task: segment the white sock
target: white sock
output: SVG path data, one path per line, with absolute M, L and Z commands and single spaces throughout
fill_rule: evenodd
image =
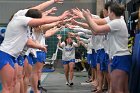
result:
M 70 83 L 73 83 L 72 79 L 71 81 L 70 79 Z
M 66 81 L 66 83 L 69 83 L 69 81 Z

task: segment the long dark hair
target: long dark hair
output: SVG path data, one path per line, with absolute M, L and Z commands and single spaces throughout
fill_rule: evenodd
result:
M 64 41 L 67 46 L 67 39 L 71 37 L 66 36 L 64 40 Z M 70 44 L 72 47 L 72 42 Z

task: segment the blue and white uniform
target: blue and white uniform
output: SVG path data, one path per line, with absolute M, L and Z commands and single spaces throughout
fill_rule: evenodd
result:
M 89 40 L 89 44 L 88 45 L 91 50 L 92 48 L 92 53 L 89 58 L 92 58 L 90 59 L 91 61 L 91 66 L 92 68 L 96 68 L 96 50 L 95 52 L 96 48 L 96 44 L 95 40 L 96 42 L 95 35 L 93 35 L 91 30 L 85 29 L 80 27 L 77 27 L 73 29 L 75 30 L 73 31 L 77 32 L 83 32 L 86 34 L 82 36 L 86 36 L 86 38 L 91 38 Z M 80 33 L 78 33 L 78 34 L 79 34 Z
M 15 58 L 17 58 L 22 51 L 24 47 L 25 46 L 28 39 L 27 37 L 28 23 L 28 22 L 33 19 L 29 17 L 26 17 L 25 15 L 28 10 L 29 9 L 24 9 L 26 10 L 21 10 L 16 13 L 13 17 L 13 18 L 9 23 L 7 27 L 4 40 L 0 47 L 0 69 L 2 69 L 4 65 L 8 64 L 9 63 L 14 69 Z M 23 43 L 20 43 L 21 42 Z
M 41 63 L 46 61 L 47 53 L 44 51 L 38 49 L 34 49 L 34 54 L 36 58 L 36 62 L 41 62 Z M 39 32 L 35 31 L 37 32 L 34 31 L 33 35 L 37 43 L 44 46 L 46 45 L 45 42 L 45 37 L 43 32 Z
M 112 62 L 111 67 L 112 71 L 115 69 L 119 69 L 124 71 L 128 73 L 129 73 L 130 69 L 131 61 L 131 55 L 128 49 L 128 32 L 126 24 L 123 18 L 122 17 L 119 19 L 115 19 L 111 21 L 106 20 L 108 19 L 105 20 L 109 23 L 106 24 L 110 27 L 109 38 L 109 43 L 111 44 L 110 48 L 110 52 L 109 54 L 112 59 Z
M 78 44 L 74 42 L 73 41 L 72 45 L 67 44 L 66 46 L 65 42 L 62 42 L 61 45 L 63 50 L 62 51 L 62 60 L 64 65 L 67 64 L 69 64 L 71 62 L 75 62 L 75 47 L 78 47 Z
M 90 64 L 91 66 L 92 56 L 92 49 L 90 45 L 90 39 L 92 38 L 86 39 L 80 38 L 80 40 L 84 42 L 86 50 L 87 50 L 87 60 L 88 64 Z
M 24 65 L 24 61 L 26 56 L 25 56 L 28 49 L 28 47 L 26 45 L 23 50 L 17 58 L 16 60 L 18 65 L 23 67 Z

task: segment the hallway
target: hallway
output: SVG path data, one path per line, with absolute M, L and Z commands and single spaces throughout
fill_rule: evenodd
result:
M 87 79 L 87 72 L 75 72 L 74 75 L 74 86 L 70 87 L 65 84 L 65 78 L 64 73 L 62 68 L 60 68 L 55 71 L 56 72 L 44 73 L 42 75 L 42 86 L 46 89 L 47 89 L 47 93 L 94 93 L 95 92 L 91 92 L 92 87 L 90 83 L 85 83 L 85 82 Z M 46 93 L 46 92 L 42 91 L 42 93 Z M 108 92 L 104 92 L 102 93 L 106 93 Z
M 47 93 L 91 93 L 91 85 L 86 83 L 84 83 L 87 78 L 86 75 L 87 77 L 87 73 L 85 72 L 75 72 L 74 77 L 74 86 L 70 87 L 65 84 L 65 79 L 64 74 L 62 70 L 57 71 L 59 70 L 56 71 L 48 74 L 47 74 L 43 81 L 42 82 L 42 86 L 46 88 L 48 91 Z M 44 91 L 43 93 L 45 93 Z

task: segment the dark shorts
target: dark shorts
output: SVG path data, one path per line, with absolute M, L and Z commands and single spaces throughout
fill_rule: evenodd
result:
M 0 51 L 0 70 L 7 64 L 9 63 L 11 67 L 15 68 L 15 66 L 14 66 L 16 62 L 15 57 L 12 56 L 7 53 L 6 53 L 2 51 Z
M 111 71 L 115 70 L 116 69 L 122 70 L 128 73 L 129 74 L 132 60 L 132 56 L 130 55 L 126 55 L 124 56 L 117 56 L 113 57 L 111 65 Z
M 74 62 L 75 64 L 75 59 L 73 59 L 66 61 L 62 60 L 63 65 L 70 64 L 68 63 Z

